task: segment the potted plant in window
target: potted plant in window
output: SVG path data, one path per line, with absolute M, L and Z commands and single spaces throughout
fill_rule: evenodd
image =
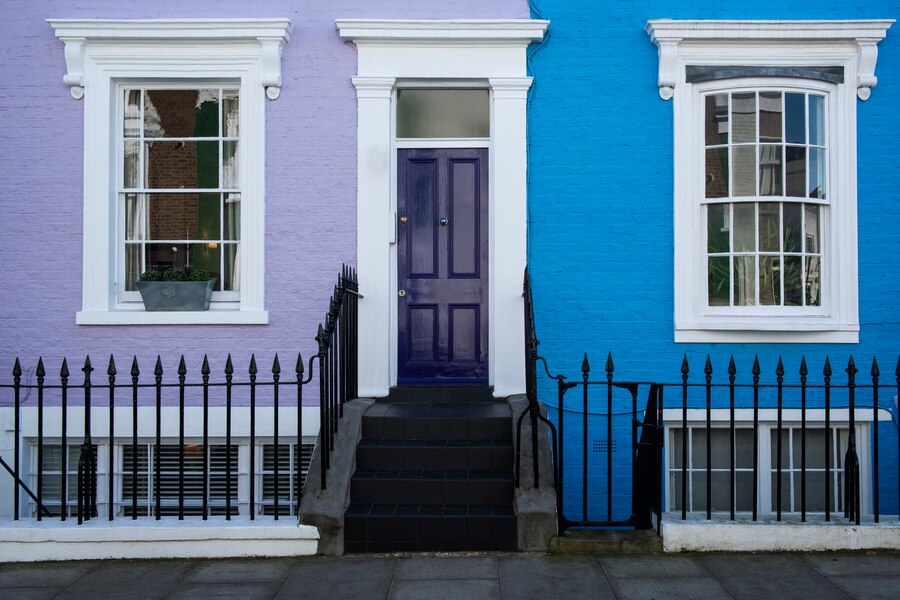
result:
M 136 282 L 137 287 L 141 294 L 147 311 L 197 311 L 208 310 L 212 292 L 216 282 L 216 278 L 211 276 L 209 272 L 203 269 L 189 269 L 171 268 L 165 271 L 146 271 L 140 275 L 140 281 Z

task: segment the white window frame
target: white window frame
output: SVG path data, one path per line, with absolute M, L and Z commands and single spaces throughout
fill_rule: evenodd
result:
M 758 514 L 762 516 L 774 515 L 777 509 L 772 504 L 771 474 L 777 466 L 771 462 L 771 434 L 777 430 L 777 410 L 769 408 L 761 409 L 759 411 L 757 472 L 758 480 Z M 856 448 L 860 466 L 860 504 L 863 517 L 872 515 L 872 466 L 870 429 L 875 414 L 871 408 L 860 408 L 855 411 Z M 678 408 L 668 408 L 663 411 L 665 433 L 664 472 L 665 511 L 680 514 L 681 509 L 672 509 L 671 472 L 680 470 L 672 466 L 674 445 L 671 441 L 676 429 L 681 430 L 683 423 L 683 410 Z M 849 430 L 849 410 L 845 408 L 831 409 L 830 428 L 840 430 Z M 711 428 L 726 429 L 730 426 L 730 409 L 712 409 L 710 413 Z M 689 429 L 706 429 L 706 409 L 689 409 L 687 411 L 687 424 Z M 801 426 L 801 409 L 783 409 L 782 420 L 782 429 L 793 428 L 799 430 Z M 807 409 L 807 430 L 824 429 L 825 409 Z M 752 409 L 735 409 L 735 428 L 752 429 L 753 418 Z M 893 420 L 891 414 L 880 408 L 878 414 L 879 421 L 886 422 Z M 687 511 L 691 514 L 706 514 L 704 510 Z M 705 467 L 694 467 L 695 472 L 705 472 Z M 792 512 L 783 510 L 783 514 L 800 514 L 799 510 Z M 837 513 L 836 506 L 831 505 L 832 515 Z M 728 514 L 727 511 L 714 511 L 714 514 Z M 808 514 L 825 514 L 808 511 Z M 783 448 L 785 454 L 789 449 Z
M 265 196 L 265 97 L 278 98 L 281 82 L 281 50 L 292 29 L 289 19 L 97 20 L 51 19 L 47 21 L 64 44 L 67 72 L 63 79 L 75 99 L 84 99 L 84 205 L 82 310 L 75 315 L 77 325 L 164 324 L 265 324 L 269 322 L 264 300 Z M 209 311 L 146 312 L 141 302 L 122 302 L 116 288 L 125 284 L 118 268 L 118 212 L 116 151 L 119 134 L 118 88 L 121 83 L 199 85 L 209 81 L 239 81 L 240 95 L 241 151 L 239 178 L 241 186 L 241 289 L 238 301 L 213 302 Z
M 425 140 L 397 140 L 395 133 L 396 87 L 406 85 L 414 87 L 482 87 L 490 90 L 489 189 L 489 241 L 488 342 L 489 380 L 496 398 L 525 392 L 525 374 L 520 350 L 524 342 L 522 279 L 527 257 L 527 139 L 527 93 L 533 79 L 527 75 L 527 46 L 542 39 L 550 22 L 530 19 L 496 20 L 416 20 L 342 19 L 335 22 L 341 39 L 356 44 L 358 55 L 357 75 L 352 80 L 357 96 L 357 224 L 357 255 L 362 299 L 359 305 L 359 394 L 363 397 L 385 397 L 397 380 L 397 357 L 396 180 L 396 148 L 417 145 Z M 441 147 L 452 147 L 458 140 L 434 140 Z
M 857 244 L 856 97 L 866 100 L 877 81 L 874 75 L 878 42 L 884 38 L 893 20 L 841 21 L 688 21 L 663 19 L 649 21 L 645 30 L 659 50 L 659 94 L 665 100 L 674 98 L 674 313 L 676 342 L 794 343 L 799 342 L 857 343 L 859 338 Z M 717 90 L 769 87 L 827 93 L 828 133 L 828 206 L 823 223 L 823 282 L 821 310 L 791 310 L 781 306 L 771 310 L 709 310 L 707 294 L 704 201 L 702 93 Z M 687 83 L 686 66 L 789 67 L 842 66 L 844 83 L 826 84 L 808 79 L 752 78 Z

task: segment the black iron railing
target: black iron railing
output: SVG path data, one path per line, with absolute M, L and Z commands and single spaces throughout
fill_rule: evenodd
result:
M 227 521 L 237 513 L 237 503 L 246 502 L 251 520 L 256 518 L 260 492 L 256 453 L 260 396 L 265 396 L 265 409 L 272 408 L 271 436 L 273 457 L 270 476 L 272 513 L 276 521 L 286 507 L 298 513 L 302 483 L 300 446 L 303 428 L 303 389 L 314 380 L 314 364 L 318 364 L 319 405 L 322 417 L 318 441 L 323 455 L 322 484 L 324 488 L 328 459 L 344 402 L 357 396 L 357 311 L 358 285 L 355 270 L 344 266 L 335 287 L 325 319 L 317 334 L 318 352 L 305 361 L 298 352 L 293 377 L 284 379 L 278 355 L 274 355 L 269 378 L 260 374 L 255 355 L 251 355 L 245 379 L 236 380 L 233 360 L 229 353 L 220 380 L 215 381 L 208 357 L 204 355 L 199 382 L 188 382 L 188 365 L 182 355 L 177 371 L 177 383 L 164 381 L 163 361 L 158 356 L 153 371 L 153 383 L 143 383 L 137 357 L 131 361 L 130 383 L 119 382 L 115 359 L 111 355 L 106 369 L 107 383 L 93 383 L 90 357 L 85 359 L 82 382 L 71 384 L 67 361 L 64 357 L 59 373 L 59 383 L 49 383 L 43 360 L 39 357 L 35 371 L 35 384 L 23 383 L 20 360 L 15 361 L 12 384 L 0 385 L 12 391 L 14 442 L 12 467 L 0 460 L 14 480 L 13 519 L 21 517 L 20 493 L 24 491 L 34 503 L 36 520 L 52 515 L 44 494 L 47 483 L 58 489 L 51 499 L 58 500 L 59 520 L 65 521 L 71 510 L 69 497 L 70 458 L 77 451 L 75 514 L 79 524 L 98 517 L 98 445 L 107 445 L 107 511 L 109 521 L 114 520 L 116 503 L 133 520 L 143 513 L 160 518 L 165 513 L 183 519 L 188 512 L 200 514 L 205 521 L 212 514 L 224 514 Z M 22 426 L 23 394 L 36 396 L 35 493 L 27 484 L 22 472 Z M 296 455 L 289 477 L 283 477 L 281 452 L 284 443 L 279 422 L 286 390 L 295 400 L 288 403 L 296 409 Z M 246 501 L 237 495 L 239 473 L 236 468 L 239 445 L 233 431 L 236 425 L 249 434 L 249 472 Z M 48 439 L 44 422 L 50 411 L 58 411 L 59 427 L 50 444 L 59 451 L 59 478 L 53 483 L 46 473 Z M 186 444 L 186 404 L 195 405 L 202 405 L 202 442 Z M 171 463 L 163 464 L 163 454 L 171 458 L 164 443 L 177 437 L 177 490 L 172 490 Z M 80 451 L 71 446 L 68 422 L 80 412 L 84 422 Z M 99 408 L 109 412 L 106 431 L 97 436 L 92 415 Z M 162 420 L 163 409 L 171 407 L 177 394 L 178 430 Z M 151 437 L 140 426 L 139 411 L 145 420 L 147 410 L 154 409 L 155 424 Z M 130 411 L 130 433 L 116 432 L 116 416 Z M 130 464 L 117 471 L 115 444 L 130 455 Z M 295 506 L 282 507 L 283 487 L 287 478 L 295 493 L 287 501 Z M 211 419 L 210 409 L 224 410 L 224 431 L 215 428 L 222 419 Z M 82 405 L 70 406 L 70 392 L 75 392 L 84 400 Z M 197 479 L 203 480 L 199 493 L 186 494 L 187 479 L 195 492 Z M 248 422 L 236 422 L 236 411 L 248 412 Z M 152 466 L 146 438 L 154 439 Z M 128 403 L 117 400 L 117 390 L 131 397 Z M 118 472 L 122 491 L 117 497 L 114 476 Z M 218 460 L 219 468 L 211 474 L 212 459 Z M 103 397 L 102 406 L 95 406 L 97 396 Z M 152 498 L 149 493 L 150 478 L 154 482 Z M 187 449 L 197 455 L 186 456 Z
M 812 513 L 829 522 L 836 513 L 859 525 L 864 512 L 878 523 L 881 515 L 880 452 L 879 419 L 887 413 L 878 401 L 894 389 L 900 397 L 900 358 L 895 372 L 897 386 L 881 384 L 877 360 L 872 360 L 870 385 L 857 383 L 858 370 L 851 356 L 841 382 L 834 381 L 829 358 L 823 363 L 821 383 L 812 382 L 805 357 L 800 359 L 797 383 L 786 382 L 784 362 L 780 359 L 772 372 L 774 383 L 761 383 L 762 370 L 757 359 L 748 371 L 740 374 L 732 356 L 727 365 L 727 383 L 713 383 L 713 359 L 707 355 L 701 383 L 690 382 L 691 369 L 686 355 L 680 366 L 680 383 L 617 381 L 612 354 L 607 355 L 603 377 L 593 380 L 588 354 L 584 355 L 578 379 L 549 373 L 546 360 L 537 353 L 530 280 L 525 270 L 526 382 L 529 405 L 519 419 L 519 434 L 525 415 L 532 415 L 532 431 L 540 414 L 537 396 L 537 362 L 542 362 L 546 376 L 555 384 L 558 439 L 554 439 L 553 452 L 560 530 L 573 526 L 627 526 L 650 529 L 655 514 L 658 528 L 668 499 L 669 510 L 687 520 L 689 514 L 726 515 L 728 519 L 759 519 L 762 481 L 772 490 L 766 509 L 780 521 L 785 510 L 798 514 L 801 521 L 807 521 Z M 861 410 L 871 438 L 862 448 L 856 437 Z M 864 491 L 860 453 L 864 453 L 869 477 Z M 739 466 L 736 458 L 752 446 L 752 457 Z M 812 456 L 813 433 L 825 440 Z M 761 456 L 761 441 L 765 439 L 770 456 Z M 813 491 L 813 477 L 825 480 Z M 641 407 L 638 398 L 646 392 L 647 404 Z M 623 449 L 629 459 L 613 459 Z M 606 437 L 592 442 L 591 437 L 599 432 Z M 532 437 L 537 471 L 537 442 Z M 713 448 L 713 436 L 725 444 Z M 630 477 L 630 492 L 621 489 Z M 625 434 L 627 445 L 616 445 Z M 602 464 L 590 455 L 601 454 Z M 896 499 L 900 512 L 900 489 Z M 900 434 L 896 450 L 900 456 Z M 862 505 L 864 494 L 870 500 Z

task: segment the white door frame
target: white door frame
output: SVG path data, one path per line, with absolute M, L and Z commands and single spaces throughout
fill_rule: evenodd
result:
M 358 50 L 358 74 L 353 80 L 358 100 L 357 262 L 361 292 L 365 298 L 359 302 L 359 396 L 384 397 L 396 382 L 397 326 L 396 217 L 396 145 L 394 133 L 395 91 L 398 82 L 414 81 L 418 84 L 479 81 L 491 91 L 491 121 L 489 175 L 489 381 L 497 398 L 524 392 L 524 322 L 522 281 L 526 260 L 527 200 L 526 99 L 532 79 L 526 75 L 526 47 L 541 40 L 549 22 L 525 19 L 519 20 L 420 21 L 338 20 L 336 24 L 342 39 L 355 42 Z

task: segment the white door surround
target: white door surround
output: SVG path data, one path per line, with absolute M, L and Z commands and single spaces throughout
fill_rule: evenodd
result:
M 489 380 L 497 397 L 524 392 L 524 324 L 522 281 L 526 260 L 527 191 L 526 98 L 532 79 L 526 74 L 526 49 L 530 43 L 541 41 L 549 21 L 521 19 L 517 20 L 336 20 L 341 39 L 355 42 L 358 52 L 358 75 L 353 79 L 358 101 L 357 262 L 362 299 L 359 304 L 359 396 L 383 398 L 396 383 L 397 330 L 396 211 L 396 144 L 394 130 L 396 86 L 413 81 L 418 88 L 462 83 L 491 90 L 491 117 L 489 195 Z

